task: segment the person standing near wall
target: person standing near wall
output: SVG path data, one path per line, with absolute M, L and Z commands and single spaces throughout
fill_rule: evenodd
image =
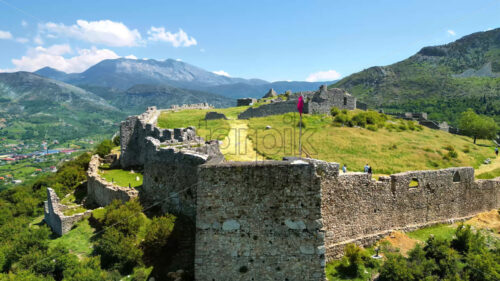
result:
M 343 173 L 345 174 L 347 171 L 347 166 L 344 164 L 342 168 Z
M 498 156 L 499 150 L 497 145 L 497 147 L 495 149 L 495 153 L 497 158 Z
M 364 172 L 367 173 L 368 173 L 369 167 L 370 167 L 367 163 L 364 167 Z

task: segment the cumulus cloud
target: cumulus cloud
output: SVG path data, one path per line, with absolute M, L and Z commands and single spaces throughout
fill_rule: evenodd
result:
M 175 47 L 187 47 L 197 45 L 197 41 L 193 36 L 189 37 L 186 32 L 181 29 L 176 33 L 171 33 L 170 31 L 166 31 L 164 27 L 156 27 L 152 26 L 148 32 L 148 41 L 155 41 L 166 42 L 170 43 Z
M 456 36 L 456 32 L 455 31 L 450 29 L 451 30 L 447 30 L 447 33 L 452 36 Z
M 125 58 L 130 59 L 138 60 L 136 59 L 138 58 L 134 55 L 130 54 L 131 55 L 125 56 Z
M 29 49 L 26 55 L 18 59 L 12 59 L 12 63 L 16 66 L 12 69 L 2 70 L 5 71 L 34 71 L 47 66 L 69 73 L 77 72 L 81 72 L 93 65 L 105 59 L 115 59 L 120 57 L 115 53 L 108 49 L 98 49 L 95 47 L 88 49 L 78 49 L 75 54 L 72 49 L 68 44 L 62 44 L 60 45 L 55 45 L 45 48 L 40 46 Z M 67 56 L 73 54 L 73 56 Z
M 39 34 L 38 34 L 33 38 L 33 42 L 38 45 L 43 45 L 44 41 L 43 43 L 43 40 Z
M 0 39 L 12 39 L 12 34 L 8 31 L 4 31 L 0 30 Z
M 223 76 L 230 77 L 230 75 L 226 72 L 222 70 L 218 70 L 220 71 L 213 71 L 213 73 L 218 75 Z
M 330 81 L 339 79 L 341 76 L 341 74 L 334 70 L 328 70 L 326 71 L 321 71 L 313 73 L 310 74 L 306 79 L 306 81 L 311 82 L 326 81 Z
M 133 46 L 139 45 L 141 40 L 141 35 L 137 29 L 130 30 L 127 26 L 120 22 L 115 22 L 108 20 L 93 21 L 77 20 L 76 24 L 72 25 L 59 24 L 50 22 L 39 25 L 39 31 L 49 37 L 63 37 L 74 38 L 96 44 L 101 44 L 114 47 Z

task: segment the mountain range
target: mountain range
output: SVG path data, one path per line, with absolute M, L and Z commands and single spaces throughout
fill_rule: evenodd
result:
M 329 86 L 346 89 L 361 101 L 367 103 L 369 107 L 391 111 L 423 111 L 429 113 L 430 118 L 450 122 L 456 124 L 459 114 L 469 108 L 473 108 L 476 112 L 492 116 L 500 123 L 500 27 L 489 31 L 474 33 L 445 45 L 425 47 L 409 58 L 391 65 L 372 67 L 344 78 Z
M 120 58 L 105 60 L 100 62 L 81 73 L 74 73 L 68 74 L 49 67 L 42 68 L 34 73 L 78 86 L 98 86 L 104 88 L 116 89 L 124 91 L 136 85 L 162 85 L 189 90 L 194 90 L 223 95 L 233 99 L 245 97 L 261 98 L 271 87 L 280 93 L 289 90 L 296 91 L 315 90 L 322 84 L 332 82 L 276 82 L 272 83 L 259 79 L 248 79 L 228 77 L 211 72 L 181 61 L 170 59 L 162 61 L 150 59 L 132 59 Z

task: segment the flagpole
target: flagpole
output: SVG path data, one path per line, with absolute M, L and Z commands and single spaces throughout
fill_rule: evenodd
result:
M 302 145 L 301 140 L 302 132 L 301 134 L 302 124 L 302 115 L 300 112 L 299 116 L 300 114 L 299 129 L 299 157 L 302 158 Z

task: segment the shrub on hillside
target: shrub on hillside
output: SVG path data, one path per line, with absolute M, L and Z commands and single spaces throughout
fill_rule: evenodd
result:
M 374 125 L 367 125 L 366 128 L 367 129 L 371 131 L 378 131 L 378 127 Z
M 330 111 L 331 116 L 335 117 L 336 116 L 341 113 L 340 109 L 336 107 L 332 107 Z
M 334 119 L 334 123 L 335 122 L 342 124 L 346 123 L 348 120 L 348 116 L 345 114 L 341 113 L 341 114 L 336 115 Z
M 104 140 L 97 146 L 96 150 L 96 154 L 97 154 L 101 157 L 103 157 L 109 154 L 114 146 L 113 142 L 110 140 Z
M 174 227 L 176 218 L 175 216 L 168 214 L 161 217 L 153 218 L 152 222 L 148 228 L 144 241 L 142 243 L 142 248 L 144 249 L 145 255 L 152 259 L 159 257 L 164 251 Z
M 133 200 L 129 201 L 124 204 L 119 200 L 115 200 L 105 208 L 106 211 L 102 222 L 104 226 L 112 227 L 116 229 L 125 235 L 137 235 L 141 227 L 146 223 L 145 219 L 142 215 L 142 208 L 140 204 L 137 200 Z
M 133 236 L 128 236 L 119 231 L 118 229 L 112 227 L 107 229 L 103 235 L 97 242 L 94 249 L 94 253 L 101 256 L 101 263 L 103 268 L 108 269 L 115 269 L 119 271 L 123 274 L 130 274 L 133 270 L 134 267 L 141 264 L 142 252 L 136 245 L 136 238 Z

